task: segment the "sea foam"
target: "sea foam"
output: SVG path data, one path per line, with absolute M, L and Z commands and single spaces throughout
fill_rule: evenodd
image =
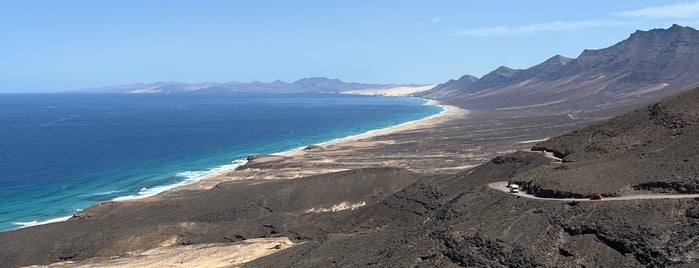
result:
M 39 225 L 47 224 L 52 223 L 65 221 L 71 218 L 73 216 L 64 216 L 66 217 L 61 217 L 47 220 L 43 221 L 39 221 L 19 222 L 14 222 L 13 224 L 21 226 L 18 228 L 24 228 Z
M 219 173 L 232 170 L 247 163 L 247 159 L 236 159 L 229 164 L 216 167 L 211 169 L 200 171 L 186 171 L 177 173 L 176 176 L 184 179 L 172 184 L 150 187 L 142 187 L 137 194 L 122 196 L 112 199 L 112 201 L 120 201 L 138 199 L 153 196 L 165 191 L 178 187 L 190 184 Z

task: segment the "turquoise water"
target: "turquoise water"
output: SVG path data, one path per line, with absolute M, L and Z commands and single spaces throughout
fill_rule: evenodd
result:
M 126 94 L 0 94 L 0 205 L 0 231 L 65 219 L 76 212 L 99 202 L 147 197 L 177 186 L 194 182 L 218 171 L 243 164 L 247 155 L 278 153 L 388 127 L 434 115 L 442 111 L 442 107 L 425 105 L 424 99 L 328 94 L 168 94 L 148 95 Z

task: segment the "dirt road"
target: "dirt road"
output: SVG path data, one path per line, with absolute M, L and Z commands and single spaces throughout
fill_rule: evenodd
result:
M 523 192 L 515 193 L 510 193 L 507 187 L 507 181 L 501 181 L 488 184 L 489 187 L 496 190 L 502 191 L 502 192 L 527 198 L 537 199 L 551 201 L 565 201 L 569 202 L 573 201 L 580 202 L 586 202 L 590 201 L 594 202 L 607 201 L 638 200 L 645 199 L 669 199 L 692 198 L 699 198 L 699 194 L 654 194 L 634 195 L 615 197 L 604 197 L 600 200 L 591 200 L 588 198 L 546 198 L 538 197 Z

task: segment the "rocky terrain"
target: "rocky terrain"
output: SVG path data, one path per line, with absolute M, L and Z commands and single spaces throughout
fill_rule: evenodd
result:
M 699 71 L 699 31 L 689 27 L 674 25 L 668 29 L 656 29 L 648 31 L 636 31 L 627 39 L 607 48 L 596 50 L 585 50 L 576 58 L 572 59 L 557 55 L 531 68 L 520 70 L 503 66 L 485 75 L 479 79 L 469 75 L 439 85 L 420 96 L 466 107 L 470 109 L 532 111 L 575 114 L 579 112 L 601 110 L 617 107 L 633 107 L 658 97 L 665 96 L 699 85 L 699 79 L 696 75 Z
M 343 203 L 369 205 L 379 202 L 410 184 L 422 179 L 421 175 L 398 169 L 380 168 L 344 172 L 295 180 L 251 180 L 221 184 L 208 191 L 161 200 L 142 200 L 130 202 L 111 202 L 99 204 L 77 214 L 69 221 L 0 233 L 0 262 L 6 267 L 49 263 L 70 260 L 81 260 L 96 256 L 115 256 L 159 246 L 225 242 L 229 243 L 254 238 L 274 236 L 288 236 L 298 239 L 314 238 L 325 233 L 325 229 L 335 227 L 310 224 L 333 213 L 313 213 L 314 209 L 319 210 Z
M 535 145 L 533 149 L 549 151 L 562 158 L 564 163 L 539 175 L 526 175 L 518 179 L 526 180 L 527 176 L 534 177 L 527 189 L 538 196 L 562 197 L 587 196 L 593 193 L 603 193 L 608 196 L 626 195 L 638 192 L 695 193 L 699 192 L 699 160 L 697 156 L 699 145 L 699 90 L 695 90 L 673 96 L 660 103 L 656 103 L 610 120 L 593 125 Z M 594 171 L 595 176 L 590 176 L 586 171 Z M 575 184 L 565 183 L 574 180 Z
M 498 266 L 521 267 L 555 266 L 574 267 L 597 266 L 662 266 L 695 264 L 699 255 L 698 201 L 694 199 L 631 200 L 604 202 L 571 202 L 522 198 L 485 187 L 490 182 L 511 179 L 525 184 L 530 192 L 548 194 L 545 188 L 568 192 L 573 196 L 595 192 L 629 194 L 618 189 L 637 191 L 695 193 L 699 175 L 697 169 L 697 140 L 696 116 L 699 109 L 699 89 L 695 89 L 636 111 L 536 145 L 536 149 L 549 148 L 564 158 L 565 163 L 558 163 L 540 153 L 520 152 L 498 157 L 472 170 L 449 176 L 426 179 L 411 185 L 380 203 L 338 217 L 351 226 L 344 236 L 330 235 L 312 243 L 308 243 L 253 262 L 251 266 L 279 265 L 336 266 L 374 265 L 379 266 Z M 589 133 L 615 133 L 604 129 L 618 125 L 615 141 L 641 141 L 637 148 L 625 148 L 619 144 L 592 140 L 580 141 L 579 137 Z M 601 148 L 614 153 L 582 154 L 592 147 Z M 658 119 L 657 107 L 663 107 L 663 114 L 675 114 L 669 118 Z M 664 169 L 646 175 L 650 165 Z M 639 155 L 652 155 L 644 161 L 632 161 Z M 610 180 L 607 176 L 611 172 L 624 175 Z M 576 152 L 586 156 L 571 162 Z M 619 158 L 614 155 L 630 155 L 632 159 Z M 574 177 L 556 176 L 558 171 Z M 680 189 L 661 185 L 683 185 Z M 665 136 L 669 131 L 678 135 Z M 674 113 L 682 110 L 683 117 Z M 549 179 L 551 175 L 560 180 Z

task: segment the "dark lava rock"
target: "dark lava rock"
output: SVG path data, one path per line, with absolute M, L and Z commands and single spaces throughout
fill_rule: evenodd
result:
M 302 150 L 307 151 L 314 151 L 323 150 L 325 149 L 321 146 L 317 145 L 311 145 L 306 147 Z
M 246 160 L 251 161 L 264 157 L 269 156 L 267 155 L 251 155 L 247 157 Z

